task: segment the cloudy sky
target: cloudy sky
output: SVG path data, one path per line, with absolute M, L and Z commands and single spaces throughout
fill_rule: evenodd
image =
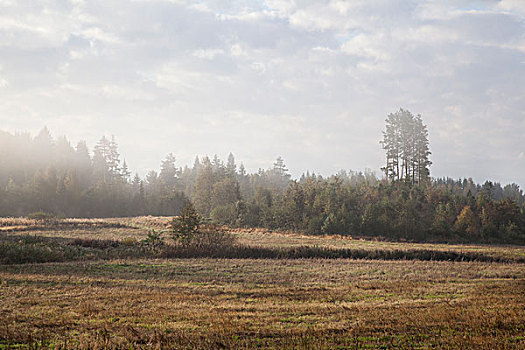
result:
M 225 159 L 230 151 L 251 171 L 269 167 L 280 154 L 295 177 L 308 169 L 327 175 L 342 169 L 363 170 L 367 167 L 378 172 L 384 157 L 379 143 L 386 115 L 402 107 L 422 116 L 429 129 L 433 165 L 432 176 L 472 177 L 477 181 L 488 179 L 525 186 L 525 0 L 484 1 L 388 1 L 384 0 L 326 1 L 236 0 L 199 1 L 171 0 L 100 1 L 64 0 L 0 0 L 0 130 L 38 132 L 45 124 L 55 136 L 66 134 L 73 143 L 84 139 L 92 147 L 101 136 L 114 134 L 130 167 L 142 173 L 156 168 L 167 153 L 174 152 L 180 165 L 191 164 L 195 155 L 216 154 Z

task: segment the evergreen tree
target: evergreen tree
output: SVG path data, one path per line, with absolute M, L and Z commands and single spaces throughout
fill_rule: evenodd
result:
M 280 156 L 278 156 L 274 164 L 273 165 L 272 172 L 279 176 L 286 177 L 290 176 L 287 174 L 288 170 L 285 165 L 284 162 L 283 158 Z
M 195 208 L 204 216 L 209 216 L 212 208 L 211 205 L 211 197 L 215 180 L 214 176 L 212 163 L 210 162 L 208 157 L 204 157 L 199 174 L 196 180 L 195 187 L 194 200 Z
M 175 163 L 176 157 L 171 153 L 166 156 L 165 160 L 162 161 L 161 166 L 161 170 L 159 175 L 159 179 L 162 184 L 169 190 L 175 189 L 177 178 L 179 174 L 179 170 L 175 167 Z
M 130 179 L 131 173 L 128 168 L 126 160 L 124 160 L 122 166 L 120 173 L 120 177 L 122 178 L 125 183 L 128 183 Z
M 430 173 L 429 168 L 431 164 L 429 157 L 431 153 L 429 150 L 428 133 L 427 128 L 423 123 L 420 114 L 416 117 L 406 110 L 400 109 L 398 112 L 389 114 L 386 120 L 386 129 L 383 133 L 383 139 L 380 143 L 386 152 L 386 165 L 381 169 L 385 172 L 385 176 L 390 182 L 401 181 L 412 184 L 421 184 L 429 181 Z
M 99 141 L 94 148 L 92 163 L 93 161 L 93 169 L 96 180 L 107 184 L 110 180 L 109 167 L 108 161 L 110 157 L 110 142 L 104 135 Z
M 239 176 L 244 177 L 242 176 L 246 176 L 246 172 L 244 164 L 241 162 L 239 169 Z
M 118 151 L 118 146 L 115 139 L 115 137 L 113 134 L 109 143 L 108 155 L 107 153 L 106 161 L 108 168 L 109 173 L 112 181 L 114 181 L 120 178 L 120 155 Z
M 231 153 L 229 153 L 226 168 L 226 176 L 232 178 L 234 178 L 237 173 L 237 167 L 235 163 L 235 159 L 233 154 Z

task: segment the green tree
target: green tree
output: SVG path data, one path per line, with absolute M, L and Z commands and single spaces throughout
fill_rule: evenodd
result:
M 218 206 L 222 206 L 235 203 L 241 199 L 239 184 L 235 178 L 230 178 L 228 177 L 218 182 L 213 185 L 211 196 L 211 205 L 213 208 Z
M 164 185 L 167 189 L 172 190 L 174 189 L 177 183 L 177 179 L 179 174 L 179 170 L 175 167 L 175 163 L 176 157 L 171 153 L 166 156 L 166 158 L 162 162 L 159 177 L 160 182 Z
M 429 157 L 431 153 L 429 149 L 428 132 L 426 125 L 424 125 L 420 114 L 416 117 L 408 110 L 400 109 L 398 112 L 389 114 L 386 119 L 386 129 L 383 133 L 383 140 L 380 142 L 386 153 L 386 164 L 382 169 L 385 173 L 386 178 L 391 182 L 398 181 L 403 181 L 412 184 L 420 184 L 428 181 L 430 174 L 429 168 L 431 164 Z
M 171 222 L 171 228 L 172 236 L 175 241 L 180 243 L 184 245 L 190 245 L 195 238 L 195 236 L 198 232 L 202 219 L 191 202 L 187 201 L 181 211 L 179 215 L 173 218 Z
M 226 166 L 226 176 L 232 178 L 234 178 L 237 174 L 237 167 L 235 163 L 235 159 L 233 154 L 231 153 L 229 153 L 229 154 Z
M 211 198 L 214 184 L 215 181 L 212 165 L 207 156 L 203 160 L 198 176 L 195 183 L 195 191 L 193 199 L 195 206 L 199 213 L 205 216 L 209 216 L 212 208 L 211 202 Z

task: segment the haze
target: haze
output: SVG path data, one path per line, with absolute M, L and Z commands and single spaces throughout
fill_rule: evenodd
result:
M 159 168 L 160 161 L 171 151 L 177 156 L 177 165 L 192 164 L 195 155 L 216 154 L 225 159 L 230 151 L 251 171 L 270 166 L 280 154 L 295 178 L 308 169 L 328 175 L 344 169 L 380 171 L 385 156 L 380 144 L 387 114 L 402 107 L 422 116 L 429 129 L 433 177 L 472 177 L 478 182 L 489 180 L 525 185 L 525 1 L 490 1 L 240 1 L 48 1 L 44 2 L 0 0 L 0 130 L 37 132 L 46 125 L 55 136 L 66 135 L 74 142 L 85 139 L 91 148 L 104 135 L 114 134 L 129 167 L 142 173 Z

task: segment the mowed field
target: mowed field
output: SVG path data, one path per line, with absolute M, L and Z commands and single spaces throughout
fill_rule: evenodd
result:
M 42 225 L 32 220 L 4 219 L 0 221 L 1 254 L 9 255 L 14 251 L 45 255 L 46 248 L 57 262 L 15 264 L 6 259 L 0 267 L 0 348 L 67 348 L 78 349 L 165 348 L 212 349 L 229 348 L 388 349 L 392 348 L 509 349 L 525 349 L 525 247 L 427 244 L 376 242 L 333 236 L 309 236 L 253 230 L 234 230 L 240 245 L 272 249 L 309 246 L 370 251 L 397 250 L 419 250 L 465 254 L 476 253 L 484 261 L 441 261 L 363 259 L 199 258 L 161 258 L 147 250 L 134 251 L 151 229 L 164 230 L 169 219 L 146 217 L 130 219 L 72 220 L 55 225 Z M 58 256 L 53 246 L 68 247 Z M 111 254 L 116 249 L 120 255 Z

